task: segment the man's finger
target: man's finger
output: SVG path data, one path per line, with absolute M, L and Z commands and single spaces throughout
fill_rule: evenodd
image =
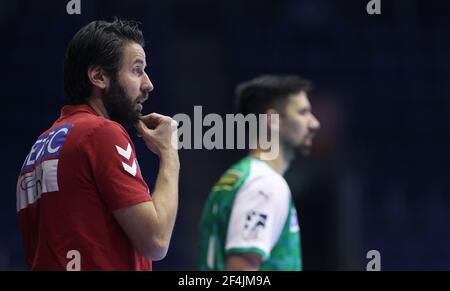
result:
M 144 122 L 146 126 L 152 129 L 156 128 L 160 123 L 164 120 L 165 116 L 157 113 L 153 113 L 143 116 L 140 117 L 140 120 Z
M 147 129 L 147 128 L 143 121 L 139 120 L 135 123 L 135 129 L 137 130 L 137 134 L 140 138 L 141 137 L 145 134 L 144 133 Z

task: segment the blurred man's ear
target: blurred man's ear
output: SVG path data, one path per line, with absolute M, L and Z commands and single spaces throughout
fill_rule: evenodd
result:
M 268 109 L 265 113 L 267 116 L 267 125 L 269 129 L 277 130 L 278 131 L 280 126 L 280 122 L 279 113 L 277 110 L 273 109 Z
M 90 81 L 94 88 L 98 88 L 98 89 L 102 90 L 108 87 L 109 87 L 109 78 L 106 74 L 104 70 L 99 66 L 90 66 L 88 70 L 88 77 Z

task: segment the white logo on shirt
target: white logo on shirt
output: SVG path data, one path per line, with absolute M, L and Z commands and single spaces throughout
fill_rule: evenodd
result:
M 260 190 L 259 189 L 258 194 L 259 194 L 263 197 L 265 198 L 266 202 L 269 200 L 269 195 L 266 193 Z
M 259 231 L 265 228 L 267 219 L 267 214 L 262 213 L 255 211 L 249 211 L 246 215 L 246 222 L 244 226 L 244 238 L 249 239 L 254 239 L 258 238 Z
M 130 160 L 132 151 L 131 146 L 128 142 L 127 148 L 126 150 L 117 145 L 115 145 L 117 151 L 119 155 L 123 157 L 128 161 Z M 134 159 L 131 165 L 130 165 L 126 163 L 122 162 L 122 167 L 123 165 L 124 170 L 133 176 L 136 176 L 137 168 L 136 159 Z

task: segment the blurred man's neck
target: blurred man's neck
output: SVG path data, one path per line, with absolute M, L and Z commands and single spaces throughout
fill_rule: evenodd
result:
M 294 153 L 292 150 L 288 149 L 281 144 L 280 145 L 279 152 L 277 156 L 273 159 L 271 160 L 264 160 L 269 166 L 281 175 L 284 175 L 291 163 L 294 158 Z M 264 152 L 265 151 L 259 148 L 258 149 L 252 150 L 250 152 L 250 156 L 251 156 L 257 159 L 263 160 L 261 157 Z
M 100 97 L 91 97 L 90 99 L 89 97 L 88 105 L 101 116 L 105 117 L 105 118 L 109 119 L 109 116 Z

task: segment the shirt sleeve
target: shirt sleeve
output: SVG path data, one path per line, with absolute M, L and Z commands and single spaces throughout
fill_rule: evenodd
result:
M 152 200 L 151 198 L 148 187 L 142 176 L 137 160 L 134 146 L 127 132 L 121 127 L 111 122 L 104 122 L 87 135 L 81 144 L 90 165 L 91 171 L 95 185 L 109 210 L 113 211 L 146 201 Z
M 287 218 L 291 194 L 289 188 L 284 180 L 280 179 L 278 180 L 267 177 L 258 177 L 248 182 L 239 190 L 235 199 L 229 222 L 225 246 L 226 254 L 251 252 L 255 252 L 261 255 L 264 261 L 269 258 L 272 249 L 276 243 L 281 233 Z

